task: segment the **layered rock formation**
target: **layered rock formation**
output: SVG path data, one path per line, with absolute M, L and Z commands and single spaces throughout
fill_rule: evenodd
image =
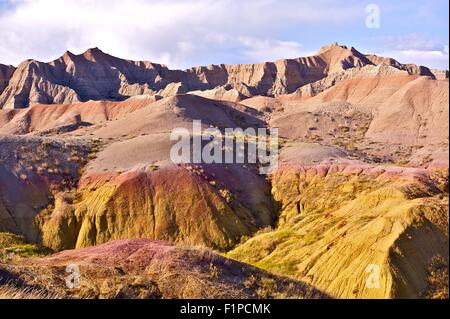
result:
M 13 66 L 0 64 L 0 95 L 8 85 L 9 81 L 11 78 L 15 70 L 15 69 Z
M 94 245 L 116 239 L 141 237 L 158 239 L 194 245 L 203 245 L 224 251 L 237 244 L 243 236 L 249 236 L 258 230 L 272 224 L 274 219 L 270 200 L 263 194 L 270 191 L 268 185 L 255 175 L 236 168 L 230 168 L 227 176 L 219 176 L 217 169 L 201 166 L 197 168 L 199 176 L 186 168 L 161 168 L 151 165 L 147 170 L 133 170 L 120 174 L 103 174 L 86 177 L 81 181 L 77 194 L 80 199 L 76 202 L 68 202 L 62 198 L 57 198 L 51 215 L 42 219 L 43 244 L 57 250 Z M 252 182 L 255 189 L 250 191 L 238 186 L 246 182 Z M 239 193 L 250 199 L 234 198 Z M 232 185 L 230 179 L 238 184 Z
M 280 218 L 276 229 L 263 232 L 232 251 L 228 256 L 276 273 L 288 275 L 305 281 L 338 298 L 419 298 L 421 293 L 428 288 L 427 268 L 436 256 L 448 256 L 448 197 L 441 197 L 444 185 L 432 181 L 425 171 L 421 171 L 345 165 L 324 165 L 316 167 L 285 167 L 273 178 L 272 192 L 276 201 L 280 203 Z M 378 286 L 371 285 L 370 277 L 375 266 Z
M 149 62 L 123 60 L 104 53 L 97 48 L 90 49 L 78 56 L 67 52 L 57 60 L 47 63 L 31 60 L 25 61 L 18 66 L 4 91 L 0 96 L 0 108 L 23 108 L 37 103 L 52 104 L 104 99 L 113 100 L 122 100 L 132 96 L 147 94 L 155 96 L 166 97 L 191 91 L 214 90 L 204 94 L 208 97 L 221 97 L 235 102 L 246 96 L 288 94 L 307 84 L 315 82 L 333 74 L 349 69 L 372 65 L 387 64 L 411 74 L 434 76 L 428 68 L 411 65 L 404 65 L 394 60 L 373 56 L 366 56 L 355 49 L 334 44 L 323 47 L 315 56 L 257 64 L 223 65 L 212 65 L 204 67 L 196 67 L 186 70 L 170 70 L 166 66 Z
M 397 68 L 397 69 L 407 71 L 409 74 L 414 75 L 428 76 L 435 77 L 435 75 L 433 71 L 426 67 L 413 64 L 403 64 L 392 58 L 387 57 L 383 57 L 375 55 L 368 55 L 366 56 L 374 65 L 388 65 Z M 442 78 L 441 72 L 436 72 L 440 79 Z
M 168 240 L 190 244 L 200 244 L 222 250 L 228 249 L 238 243 L 243 236 L 249 236 L 260 228 L 272 224 L 275 218 L 271 200 L 265 195 L 271 192 L 269 186 L 263 177 L 258 176 L 256 168 L 232 164 L 223 169 L 220 165 L 173 165 L 169 158 L 171 144 L 168 132 L 176 127 L 192 128 L 192 119 L 201 119 L 204 125 L 211 125 L 220 127 L 263 126 L 264 122 L 257 118 L 258 112 L 233 103 L 211 101 L 200 97 L 186 95 L 166 99 L 152 104 L 145 100 L 106 104 L 95 102 L 85 105 L 47 107 L 38 105 L 26 110 L 20 110 L 5 127 L 12 133 L 21 134 L 32 132 L 37 135 L 72 134 L 71 130 L 63 131 L 70 126 L 79 135 L 96 134 L 97 139 L 85 142 L 88 151 L 77 151 L 71 148 L 60 148 L 58 153 L 50 156 L 59 159 L 60 166 L 71 161 L 71 156 L 78 156 L 80 163 L 89 163 L 76 189 L 52 190 L 52 179 L 40 186 L 40 191 L 54 197 L 50 209 L 42 210 L 49 204 L 47 200 L 37 203 L 32 199 L 22 199 L 22 205 L 36 208 L 34 216 L 41 209 L 38 222 L 42 235 L 41 239 L 45 245 L 57 250 L 98 244 L 114 239 L 141 237 Z M 4 159 L 6 172 L 20 180 L 21 170 L 17 166 L 28 168 L 27 176 L 29 187 L 34 187 L 38 168 L 45 157 L 39 153 L 34 156 L 22 155 L 23 159 L 17 164 L 11 156 Z M 4 223 L 1 230 L 19 232 L 36 241 L 36 229 L 30 219 L 32 215 L 23 220 L 15 220 L 20 230 Z M 92 147 L 95 141 L 103 144 L 102 149 L 94 155 Z M 5 141 L 2 145 L 3 150 L 11 152 L 13 145 Z M 247 181 L 254 185 L 251 190 L 243 187 Z M 36 117 L 49 119 L 45 123 L 39 122 Z M 75 174 L 71 178 L 78 181 L 79 175 Z M 32 139 L 38 144 L 41 137 Z M 16 188 L 10 186 L 10 191 L 17 192 Z M 74 122 L 86 125 L 73 126 Z M 42 171 L 42 175 L 46 176 L 48 171 Z M 5 190 L 4 197 L 10 197 Z M 29 120 L 23 125 L 24 118 Z M 50 130 L 52 126 L 58 130 Z
M 83 127 L 103 124 L 109 121 L 112 121 L 136 110 L 150 105 L 156 100 L 151 97 L 146 98 L 134 99 L 124 102 L 90 101 L 92 102 L 56 105 L 49 109 L 48 105 L 38 104 L 30 108 L 3 110 L 0 113 L 0 134 L 14 134 L 21 135 L 31 133 L 38 133 L 42 135 L 60 133 L 72 131 Z
M 448 111 L 448 80 L 445 73 L 400 63 L 392 59 L 360 54 L 357 50 L 334 44 L 323 48 L 315 56 L 253 65 L 221 65 L 174 71 L 157 64 L 121 60 L 93 48 L 80 56 L 69 53 L 50 63 L 26 61 L 11 75 L 2 76 L 10 82 L 1 95 L 0 130 L 0 231 L 23 235 L 27 241 L 55 250 L 78 249 L 40 260 L 27 261 L 20 258 L 11 265 L 0 265 L 0 271 L 27 284 L 36 276 L 36 269 L 44 271 L 54 290 L 39 279 L 35 288 L 50 295 L 71 294 L 58 284 L 58 275 L 69 260 L 76 260 L 93 281 L 76 293 L 75 297 L 269 297 L 321 297 L 326 295 L 342 298 L 383 298 L 448 296 L 448 284 L 437 277 L 433 267 L 448 264 Z M 204 128 L 262 128 L 275 127 L 279 129 L 279 169 L 269 176 L 258 175 L 258 166 L 249 163 L 221 164 L 174 164 L 169 158 L 171 147 L 170 132 L 175 128 L 185 128 L 192 133 L 193 120 L 201 120 Z M 207 246 L 247 263 L 306 282 L 319 290 L 292 280 L 293 290 L 285 289 L 285 279 L 227 259 L 209 253 L 206 259 L 198 258 L 199 252 L 185 247 L 196 245 Z M 257 284 L 246 281 L 230 282 L 228 276 L 237 266 L 254 275 Z M 167 281 L 160 262 L 148 255 L 158 255 L 174 269 L 174 277 Z M 194 274 L 191 269 L 212 262 L 218 271 L 203 270 Z M 130 238 L 143 238 L 168 241 L 173 244 L 138 240 L 103 243 Z M 375 268 L 379 281 L 375 288 L 367 278 Z M 261 282 L 276 282 L 269 290 L 261 288 Z M 187 287 L 194 282 L 204 289 L 190 291 Z M 117 259 L 130 261 L 129 269 Z M 118 263 L 120 270 L 110 268 L 111 263 Z M 174 291 L 171 279 L 180 289 Z
M 34 242 L 40 242 L 41 234 L 35 222 L 37 212 L 54 204 L 54 194 L 60 192 L 69 192 L 76 184 L 80 174 L 80 169 L 84 165 L 89 154 L 92 150 L 93 145 L 88 142 L 75 139 L 57 140 L 49 138 L 39 138 L 33 137 L 21 138 L 1 135 L 0 140 L 1 149 L 0 159 L 0 232 L 10 232 L 25 235 L 28 240 Z
M 355 68 L 331 75 L 319 81 L 303 86 L 292 94 L 274 97 L 256 97 L 242 101 L 243 104 L 268 112 L 270 116 L 269 126 L 279 127 L 281 136 L 291 139 L 335 145 L 363 154 L 375 162 L 411 163 L 416 166 L 435 166 L 448 167 L 448 161 L 444 153 L 448 151 L 448 80 L 436 80 L 432 77 L 414 75 L 384 64 L 377 66 L 370 65 L 360 68 Z

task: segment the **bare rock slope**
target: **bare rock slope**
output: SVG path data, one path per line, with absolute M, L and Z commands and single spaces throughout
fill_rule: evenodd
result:
M 195 67 L 185 70 L 170 70 L 166 66 L 149 62 L 123 60 L 104 53 L 96 47 L 78 55 L 67 52 L 58 59 L 48 63 L 31 60 L 25 61 L 19 65 L 12 75 L 1 77 L 10 79 L 8 84 L 2 91 L 0 85 L 0 108 L 21 108 L 40 103 L 48 104 L 71 103 L 82 101 L 107 99 L 112 100 L 122 100 L 132 96 L 147 94 L 164 97 L 195 91 L 216 90 L 206 94 L 214 97 L 218 94 L 224 98 L 236 101 L 241 98 L 259 95 L 271 95 L 292 93 L 300 87 L 320 80 L 332 74 L 353 68 L 387 62 L 383 59 L 366 56 L 355 49 L 335 44 L 322 48 L 315 56 L 257 64 L 221 65 L 212 65 L 204 67 Z M 395 61 L 389 64 L 413 74 L 434 76 L 426 67 L 406 66 Z M 229 86 L 234 90 L 226 93 L 220 87 Z M 7 84 L 3 79 L 3 87 Z
M 78 56 L 69 53 L 50 63 L 25 61 L 13 73 L 3 72 L 3 83 L 8 83 L 0 99 L 0 231 L 23 235 L 28 242 L 56 251 L 76 249 L 43 259 L 0 266 L 0 277 L 16 279 L 15 292 L 22 285 L 53 295 L 68 296 L 60 276 L 69 261 L 77 262 L 92 281 L 76 293 L 75 297 L 275 297 L 280 296 L 317 297 L 294 289 L 301 280 L 333 297 L 344 298 L 403 298 L 448 295 L 448 284 L 436 277 L 436 264 L 448 265 L 448 81 L 446 73 L 401 63 L 392 59 L 362 54 L 354 49 L 335 44 L 323 48 L 314 56 L 271 63 L 198 67 L 183 71 L 173 71 L 162 65 L 118 59 L 93 48 Z M 279 168 L 268 176 L 259 175 L 257 165 L 247 163 L 223 164 L 175 164 L 170 159 L 170 133 L 175 128 L 184 128 L 192 132 L 193 120 L 201 120 L 204 128 L 279 128 Z M 263 268 L 265 272 L 209 253 L 200 258 L 198 249 L 185 248 L 199 245 L 210 247 L 244 263 Z M 229 274 L 243 275 L 234 268 L 250 273 L 250 279 L 231 283 Z M 375 270 L 379 278 L 376 290 L 367 286 L 367 278 Z M 266 271 L 293 278 L 286 289 L 286 280 L 279 276 L 258 280 Z M 150 256 L 158 256 L 172 267 L 173 274 L 166 279 L 167 269 Z M 47 277 L 36 276 L 38 270 L 44 271 Z M 205 288 L 189 292 L 188 286 Z M 51 287 L 41 278 L 50 278 Z M 129 261 L 129 267 L 116 258 Z M 117 261 L 120 269 L 110 268 Z M 165 240 L 171 244 L 147 240 Z M 270 289 L 260 288 L 269 282 Z
M 12 66 L 11 66 L 0 64 L 0 95 L 8 85 L 9 81 L 11 78 L 15 70 L 16 69 Z
M 280 203 L 280 216 L 276 229 L 263 231 L 230 252 L 228 256 L 276 273 L 292 276 L 309 283 L 338 298 L 419 298 L 426 289 L 433 289 L 427 270 L 436 257 L 448 258 L 448 194 L 444 195 L 445 181 L 437 182 L 424 170 L 373 167 L 369 166 L 336 164 L 315 166 L 284 166 L 272 179 L 272 193 L 276 201 Z M 376 276 L 377 284 L 373 285 L 370 276 Z

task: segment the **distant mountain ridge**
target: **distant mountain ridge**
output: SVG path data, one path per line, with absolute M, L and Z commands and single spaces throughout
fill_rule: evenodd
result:
M 16 68 L 10 66 L 0 65 L 0 108 L 9 109 L 24 108 L 34 104 L 67 104 L 92 100 L 123 100 L 133 96 L 144 95 L 158 97 L 166 97 L 189 92 L 213 90 L 211 94 L 227 94 L 238 100 L 259 95 L 270 96 L 293 93 L 304 85 L 314 83 L 331 75 L 350 69 L 373 65 L 386 64 L 412 74 L 428 76 L 435 78 L 448 78 L 448 71 L 434 71 L 422 66 L 400 63 L 394 59 L 362 54 L 354 48 L 350 48 L 335 43 L 321 48 L 315 56 L 287 59 L 256 64 L 216 65 L 194 67 L 186 70 L 171 70 L 164 65 L 143 61 L 124 60 L 107 54 L 96 48 L 89 49 L 82 54 L 76 55 L 67 51 L 60 58 L 47 63 L 31 60 L 24 61 Z
M 94 48 L 78 56 L 69 52 L 49 63 L 27 60 L 17 67 L 1 66 L 2 85 L 0 117 L 0 274 L 0 299 L 13 278 L 20 278 L 12 292 L 37 287 L 47 293 L 71 297 L 106 298 L 122 297 L 195 298 L 213 297 L 240 298 L 257 297 L 407 298 L 448 298 L 448 242 L 449 93 L 448 72 L 402 63 L 390 58 L 363 54 L 354 49 L 334 44 L 322 48 L 315 56 L 259 64 L 217 65 L 172 71 L 163 65 L 119 59 Z M 193 121 L 201 121 L 203 129 L 277 128 L 278 134 L 265 140 L 277 149 L 277 170 L 261 176 L 258 163 L 175 163 L 172 159 L 174 141 L 171 133 L 180 128 L 193 133 Z M 79 264 L 83 277 L 80 290 L 69 292 L 60 276 L 69 261 Z M 41 250 L 41 246 L 61 253 L 40 259 L 24 259 L 21 254 Z M 368 264 L 379 266 L 379 290 L 368 287 Z M 249 153 L 252 137 L 240 149 L 236 133 L 232 149 L 236 155 Z M 220 135 L 214 134 L 214 144 L 222 151 Z M 289 282 L 273 273 L 293 278 Z M 205 247 L 218 251 L 220 255 L 210 253 Z

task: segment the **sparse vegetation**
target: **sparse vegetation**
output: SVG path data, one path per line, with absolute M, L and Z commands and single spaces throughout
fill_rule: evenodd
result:
M 56 294 L 47 292 L 47 291 L 41 289 L 29 287 L 19 288 L 12 284 L 7 284 L 3 285 L 0 285 L 0 299 L 62 299 L 62 297 Z
M 427 272 L 428 274 L 427 282 L 428 286 L 425 291 L 422 292 L 421 297 L 427 299 L 449 299 L 449 278 L 448 274 L 449 270 L 448 260 L 447 260 L 442 256 L 438 255 L 433 257 Z
M 2 232 L 4 233 L 0 233 L 0 262 L 10 262 L 15 260 L 18 258 L 24 258 L 40 256 L 48 254 L 52 251 L 44 247 L 34 244 L 27 243 L 23 237 L 18 235 Z

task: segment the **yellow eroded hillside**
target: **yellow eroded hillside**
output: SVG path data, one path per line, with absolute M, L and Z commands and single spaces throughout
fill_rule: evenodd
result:
M 342 298 L 405 298 L 418 297 L 426 289 L 433 289 L 427 285 L 428 275 L 427 270 L 434 256 L 448 256 L 448 235 L 446 231 L 448 220 L 448 193 L 443 193 L 438 184 L 422 176 L 391 176 L 387 178 L 361 174 L 328 173 L 324 176 L 308 172 L 285 171 L 273 177 L 273 196 L 280 206 L 281 212 L 279 224 L 274 230 L 265 230 L 230 252 L 228 256 L 260 267 L 273 272 L 288 275 L 309 283 L 335 297 Z
M 247 180 L 251 180 L 255 186 L 249 194 L 254 198 L 250 204 L 238 197 L 238 191 L 231 192 L 223 182 L 220 183 L 214 179 L 206 180 L 206 170 L 199 176 L 183 168 L 157 168 L 129 172 L 108 176 L 93 177 L 82 182 L 76 194 L 69 198 L 66 193 L 56 198 L 55 205 L 49 212 L 42 211 L 38 218 L 42 231 L 43 244 L 56 250 L 85 247 L 99 244 L 118 239 L 135 238 L 146 238 L 164 240 L 193 245 L 202 245 L 225 251 L 235 246 L 242 236 L 250 236 L 258 230 L 273 223 L 274 218 L 270 199 L 263 197 L 265 191 L 271 191 L 262 179 L 253 177 L 246 172 L 242 172 Z

